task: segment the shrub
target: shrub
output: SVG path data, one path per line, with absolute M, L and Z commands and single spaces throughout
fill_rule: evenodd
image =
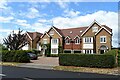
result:
M 116 56 L 116 50 L 114 49 L 112 50 L 111 50 L 107 52 L 103 53 L 106 55 L 112 55 Z
M 37 55 L 41 53 L 39 52 L 41 51 L 33 49 L 32 52 L 33 53 Z
M 51 45 L 50 44 L 46 44 L 47 50 L 45 50 L 45 56 L 50 57 L 51 51 Z
M 30 59 L 28 53 L 27 55 L 27 51 L 19 50 L 14 50 L 12 51 L 2 51 L 2 61 L 5 62 L 26 62 L 24 63 L 29 62 L 30 62 Z
M 50 57 L 58 57 L 60 55 L 56 54 L 51 54 Z
M 106 55 L 98 54 L 100 55 L 96 54 L 59 54 L 59 64 L 65 66 L 74 66 L 89 67 L 98 67 L 105 68 L 110 67 L 108 68 L 112 67 L 115 67 L 115 56 L 111 55 Z
M 120 68 L 120 50 L 118 50 L 118 65 Z

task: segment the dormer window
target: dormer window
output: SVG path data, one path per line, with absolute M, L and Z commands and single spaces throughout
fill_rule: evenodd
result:
M 76 37 L 75 40 L 75 44 L 80 44 L 80 38 Z
M 84 31 L 80 30 L 80 34 L 81 33 Z
M 70 34 L 72 34 L 72 31 L 70 31 Z
M 70 43 L 70 38 L 67 36 L 65 39 L 65 42 L 68 46 Z

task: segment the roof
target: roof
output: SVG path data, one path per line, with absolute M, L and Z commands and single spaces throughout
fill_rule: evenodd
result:
M 31 39 L 33 40 L 38 37 L 40 38 L 43 34 L 38 32 L 27 32 Z
M 72 28 L 64 29 L 60 29 L 56 27 L 52 26 L 47 33 L 53 28 L 59 35 L 66 38 L 67 37 L 71 38 L 73 41 L 76 36 L 82 37 L 80 36 L 83 35 L 86 31 L 87 33 L 87 29 L 88 31 L 90 27 L 95 23 L 99 25 L 101 27 L 100 30 L 104 28 L 106 30 L 111 34 L 112 33 L 112 29 L 105 25 L 103 25 L 99 24 L 95 19 L 94 21 L 91 25 L 82 27 Z M 98 33 L 99 33 L 99 32 L 98 31 Z
M 77 28 L 73 28 L 65 29 L 61 29 L 61 32 L 65 38 L 66 37 L 69 36 L 72 40 L 77 36 L 81 36 L 81 34 L 89 27 L 79 27 Z
M 102 25 L 102 27 L 104 27 L 111 32 L 112 32 L 112 29 L 105 25 Z

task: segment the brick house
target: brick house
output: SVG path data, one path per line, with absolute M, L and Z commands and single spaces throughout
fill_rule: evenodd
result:
M 41 50 L 41 46 L 40 48 L 39 43 L 40 37 L 44 34 L 37 32 L 26 32 L 27 36 L 28 44 L 21 49 L 26 50 L 33 50 L 31 49 Z
M 73 28 L 63 29 L 59 29 L 55 27 L 54 26 L 49 29 L 50 30 L 46 32 L 41 36 L 40 43 L 43 44 L 48 44 L 48 42 L 51 46 L 51 54 L 58 54 L 58 47 L 59 45 L 62 46 L 63 49 L 66 54 L 66 52 L 71 53 L 85 53 L 92 54 L 94 53 L 101 54 L 109 50 L 111 50 L 112 42 L 112 29 L 111 29 L 105 25 L 103 25 L 99 24 L 95 19 L 89 26 L 83 27 Z

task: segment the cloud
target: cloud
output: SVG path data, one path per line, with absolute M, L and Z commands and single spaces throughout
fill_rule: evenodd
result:
M 6 9 L 7 7 L 7 2 L 5 1 L 1 1 L 0 4 L 0 9 Z
M 34 18 L 39 17 L 39 11 L 35 8 L 33 7 L 28 9 L 28 13 L 26 13 L 26 16 L 29 18 Z
M 59 5 L 60 8 L 65 9 L 69 7 L 68 5 L 69 1 L 69 0 L 66 1 L 68 2 L 64 2 L 63 0 L 59 0 L 55 2 L 58 6 Z
M 83 16 L 79 15 L 76 16 L 71 18 L 69 17 L 56 17 L 52 19 L 54 22 L 54 26 L 58 27 L 59 28 L 70 28 L 84 26 L 89 26 L 92 22 L 92 20 L 93 22 L 95 18 L 100 24 L 103 24 L 109 26 L 113 31 L 113 39 L 112 37 L 113 46 L 117 46 L 118 44 L 118 13 L 116 12 L 112 12 L 108 11 L 110 12 L 100 10 L 100 11 L 95 12 L 91 14 L 87 14 Z
M 78 11 L 74 11 L 73 9 L 71 10 L 66 9 L 65 11 L 64 9 L 64 13 L 63 16 L 68 17 L 72 17 L 70 18 L 75 17 L 76 17 L 81 13 Z
M 7 17 L 0 16 L 0 22 L 7 23 L 12 22 L 10 21 L 14 19 L 15 18 L 11 16 Z
M 32 26 L 26 21 L 28 20 L 23 20 L 17 19 L 15 23 L 16 24 L 21 26 L 25 28 L 30 28 Z
M 51 26 L 50 23 L 51 25 L 51 20 L 41 19 L 38 20 L 38 21 L 31 25 L 32 26 L 34 26 L 30 28 L 33 29 L 38 32 L 43 33 L 46 31 L 48 31 Z

